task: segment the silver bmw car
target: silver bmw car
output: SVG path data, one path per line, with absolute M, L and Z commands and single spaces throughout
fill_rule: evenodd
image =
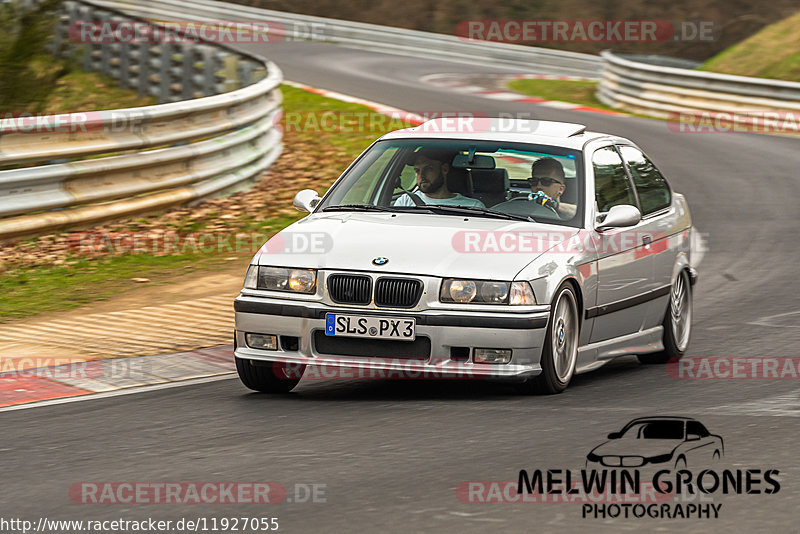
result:
M 310 214 L 277 234 L 254 256 L 235 304 L 235 360 L 242 383 L 255 391 L 288 393 L 311 368 L 323 367 L 342 377 L 373 376 L 475 378 L 511 381 L 523 393 L 559 393 L 566 388 L 575 374 L 593 370 L 616 356 L 635 355 L 644 363 L 662 363 L 682 356 L 689 345 L 692 316 L 692 289 L 697 277 L 691 259 L 692 224 L 687 203 L 638 146 L 624 138 L 587 131 L 584 125 L 542 121 L 489 119 L 467 123 L 438 119 L 382 136 L 354 161 L 321 199 L 314 190 L 297 192 L 293 205 Z

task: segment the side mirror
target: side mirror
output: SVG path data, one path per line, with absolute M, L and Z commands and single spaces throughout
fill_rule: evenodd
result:
M 687 441 L 694 441 L 702 439 L 700 438 L 702 437 L 698 434 L 693 434 L 689 433 L 691 434 L 687 434 Z
M 616 205 L 611 208 L 603 218 L 603 214 L 598 215 L 598 219 L 595 230 L 602 231 L 607 229 L 633 226 L 639 223 L 641 219 L 641 213 L 635 206 L 629 205 Z
M 306 189 L 298 192 L 293 199 L 293 206 L 297 209 L 301 211 L 311 212 L 317 205 L 321 199 L 315 190 Z
M 607 438 L 611 440 L 619 439 L 621 436 L 622 435 L 618 432 L 613 432 L 609 434 L 608 434 Z

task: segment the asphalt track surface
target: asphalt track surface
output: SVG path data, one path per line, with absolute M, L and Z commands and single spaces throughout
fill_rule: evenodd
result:
M 340 380 L 302 382 L 291 396 L 276 397 L 251 393 L 234 380 L 2 413 L 0 445 L 4 474 L 0 497 L 3 517 L 74 519 L 176 519 L 182 517 L 279 517 L 281 532 L 536 531 L 540 532 L 656 530 L 675 531 L 798 532 L 797 505 L 800 500 L 800 461 L 796 452 L 800 423 L 800 391 L 797 380 L 675 380 L 660 366 L 642 366 L 632 357 L 624 357 L 595 372 L 576 377 L 565 394 L 546 397 L 518 397 L 506 386 L 480 383 Z M 655 160 L 675 189 L 687 195 L 696 227 L 706 234 L 709 248 L 701 265 L 694 298 L 694 329 L 688 357 L 797 357 L 800 340 L 800 299 L 797 288 L 800 258 L 796 228 L 800 220 L 799 140 L 750 134 L 693 134 L 672 132 L 665 122 L 558 110 L 451 93 L 419 82 L 420 75 L 441 72 L 489 73 L 497 70 L 303 43 L 282 43 L 257 49 L 280 65 L 287 79 L 411 110 L 459 110 L 536 113 L 540 119 L 572 121 L 633 139 Z M 694 416 L 725 440 L 725 467 L 743 469 L 779 469 L 782 489 L 774 495 L 713 495 L 714 502 L 723 504 L 717 520 L 584 519 L 579 504 L 480 504 L 460 502 L 455 490 L 463 481 L 516 480 L 519 469 L 581 469 L 588 451 L 632 418 L 653 415 Z M 327 502 L 268 505 L 88 505 L 72 503 L 67 490 L 79 481 L 278 481 L 291 489 L 294 484 L 325 484 Z

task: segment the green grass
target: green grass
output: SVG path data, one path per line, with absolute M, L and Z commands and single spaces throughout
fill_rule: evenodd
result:
M 217 232 L 201 245 L 196 247 L 183 240 L 173 247 L 174 254 L 160 256 L 150 253 L 136 253 L 95 257 L 79 254 L 69 254 L 62 265 L 45 266 L 15 269 L 0 275 L 0 323 L 44 313 L 69 310 L 91 302 L 107 300 L 117 295 L 141 286 L 132 278 L 149 278 L 152 284 L 165 284 L 176 277 L 189 273 L 218 271 L 233 264 L 247 263 L 258 247 L 277 231 L 290 224 L 300 216 L 299 211 L 297 217 L 278 217 L 262 221 L 249 221 L 228 233 Z M 243 250 L 237 250 L 235 236 L 236 232 L 256 233 L 255 239 L 242 239 Z M 88 244 L 100 247 L 102 240 Z M 187 228 L 181 228 L 181 232 L 192 231 Z
M 76 69 L 72 69 L 58 79 L 52 91 L 44 103 L 31 103 L 28 110 L 46 114 L 87 110 L 95 111 L 145 106 L 157 104 L 157 99 L 151 96 L 141 97 L 134 91 L 118 87 L 115 79 L 97 73 L 87 72 Z M 43 63 L 42 68 L 51 68 L 59 63 L 52 59 L 40 59 L 36 61 Z
M 518 79 L 507 84 L 509 88 L 520 93 L 549 100 L 561 101 L 607 110 L 613 110 L 596 99 L 595 92 L 598 82 L 592 81 L 533 79 Z
M 300 89 L 284 85 L 281 89 L 284 95 L 285 127 L 287 132 L 298 134 L 302 139 L 312 141 L 324 138 L 329 146 L 338 148 L 355 157 L 377 138 L 386 132 L 410 126 L 397 119 L 379 114 L 364 106 L 331 99 Z
M 69 265 L 18 270 L 0 277 L 0 322 L 27 317 L 41 313 L 69 310 L 90 302 L 106 300 L 137 285 L 131 278 L 149 278 L 156 283 L 164 283 L 158 279 L 171 275 L 185 274 L 194 270 L 222 266 L 222 261 L 211 261 L 215 259 L 187 254 L 176 256 L 129 255 L 112 257 L 101 260 L 79 259 L 71 260 Z
M 90 256 L 70 254 L 58 265 L 23 266 L 13 265 L 4 272 L 0 260 L 0 322 L 29 317 L 42 313 L 68 310 L 91 302 L 110 299 L 119 294 L 141 287 L 131 278 L 150 278 L 152 284 L 168 284 L 172 279 L 190 272 L 213 272 L 236 263 L 246 263 L 255 251 L 249 246 L 238 252 L 229 249 L 179 253 L 159 256 L 149 252 L 131 254 Z M 303 128 L 284 129 L 285 152 L 282 158 L 289 158 L 293 170 L 300 166 L 307 176 L 323 177 L 321 188 L 335 179 L 345 166 L 378 137 L 387 131 L 408 125 L 376 117 L 372 129 L 368 126 L 361 131 L 353 131 L 353 125 L 347 126 L 347 120 L 363 116 L 368 119 L 376 115 L 366 107 L 334 100 L 288 86 L 282 86 L 285 114 L 296 113 L 303 119 L 295 125 Z M 225 213 L 209 211 L 199 218 L 186 216 L 164 222 L 161 226 L 166 230 L 183 234 L 189 232 L 203 232 L 211 225 L 224 225 L 224 229 L 207 230 L 210 234 L 228 236 L 241 232 L 259 234 L 257 247 L 270 236 L 303 216 L 301 212 L 290 208 L 281 213 L 260 213 L 252 216 L 240 210 L 231 210 L 232 218 L 221 218 Z M 114 231 L 134 232 L 153 227 L 153 220 L 161 215 L 133 218 Z M 335 127 L 319 131 L 311 127 L 324 111 L 338 114 Z M 292 194 L 300 187 L 289 178 L 274 195 L 290 199 L 285 203 L 288 208 Z M 17 249 L 36 250 L 37 237 L 18 243 Z M 344 118 L 344 128 L 339 128 L 338 115 Z M 245 195 L 238 203 L 247 204 Z M 201 203 L 196 210 L 204 208 Z
M 800 33 L 797 29 L 800 24 L 800 12 L 794 15 L 764 28 L 755 34 L 718 54 L 703 64 L 699 69 L 707 71 L 738 75 L 795 81 L 800 81 Z

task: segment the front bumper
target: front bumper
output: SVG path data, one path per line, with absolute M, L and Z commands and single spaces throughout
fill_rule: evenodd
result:
M 549 316 L 549 311 L 525 313 L 431 310 L 422 311 L 359 309 L 331 306 L 323 303 L 291 301 L 280 299 L 246 296 L 235 299 L 236 357 L 261 362 L 284 362 L 288 364 L 322 366 L 326 368 L 343 368 L 373 372 L 386 371 L 387 378 L 394 372 L 411 377 L 417 374 L 421 376 L 456 378 L 490 378 L 520 380 L 541 373 L 540 358 Z M 425 359 L 413 359 L 398 357 L 389 350 L 365 356 L 322 354 L 314 344 L 315 332 L 324 332 L 326 313 L 396 317 L 413 317 L 416 321 L 416 336 L 429 338 L 431 354 Z M 264 350 L 247 347 L 244 333 L 255 333 L 298 338 L 297 350 L 286 350 L 282 344 L 278 350 Z M 472 364 L 472 354 L 475 348 L 489 348 L 512 349 L 511 363 L 506 364 Z M 469 347 L 469 357 L 466 361 L 462 358 L 453 359 L 452 347 Z M 361 372 L 340 375 L 350 377 L 367 376 Z

